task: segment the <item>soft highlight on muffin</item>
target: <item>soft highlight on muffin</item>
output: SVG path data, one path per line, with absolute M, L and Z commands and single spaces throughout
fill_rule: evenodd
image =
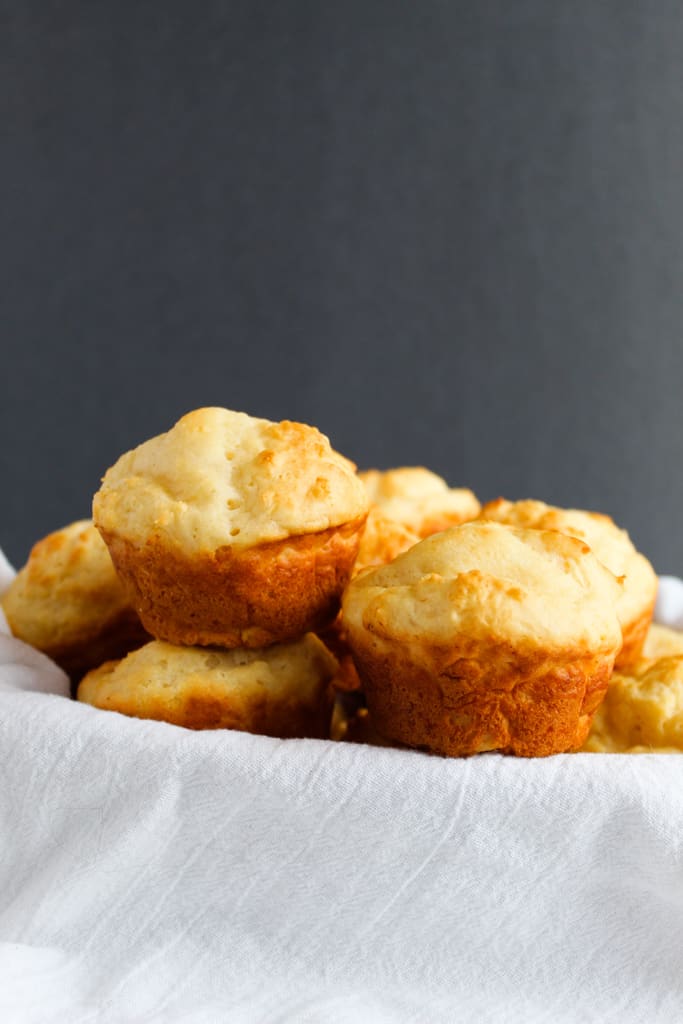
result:
M 636 550 L 626 531 L 617 526 L 608 515 L 581 510 L 557 508 L 535 500 L 512 502 L 500 498 L 482 507 L 481 518 L 523 528 L 559 531 L 585 542 L 597 557 L 623 584 L 617 607 L 623 635 L 622 649 L 616 663 L 619 667 L 631 665 L 640 657 L 648 628 L 651 622 L 657 590 L 657 577 L 648 560 Z
M 124 523 L 127 540 L 143 546 L 152 535 L 194 554 L 214 550 L 226 545 L 236 549 L 307 533 L 320 532 L 367 515 L 368 501 L 351 462 L 331 448 L 329 440 L 314 427 L 288 421 L 277 423 L 221 408 L 207 407 L 186 414 L 166 433 L 153 438 L 121 456 L 106 474 L 92 504 L 95 523 L 105 534 L 119 532 Z

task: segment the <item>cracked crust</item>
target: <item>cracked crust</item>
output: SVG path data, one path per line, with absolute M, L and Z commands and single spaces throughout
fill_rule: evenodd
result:
M 93 501 L 94 523 L 105 533 L 121 535 L 137 546 L 143 546 L 152 535 L 196 557 L 229 545 L 236 550 L 307 534 L 319 533 L 367 516 L 368 500 L 353 463 L 331 448 L 329 440 L 314 427 L 289 421 L 275 423 L 225 409 L 208 407 L 186 414 L 167 433 L 154 437 L 121 456 L 107 472 Z
M 519 527 L 559 531 L 585 542 L 604 565 L 617 577 L 623 580 L 622 592 L 616 606 L 623 634 L 622 648 L 616 662 L 617 669 L 634 665 L 641 655 L 654 609 L 657 591 L 657 577 L 649 561 L 635 548 L 626 531 L 622 529 L 607 515 L 582 510 L 557 508 L 536 500 L 525 500 L 514 503 L 500 498 L 486 504 L 481 511 L 481 518 Z

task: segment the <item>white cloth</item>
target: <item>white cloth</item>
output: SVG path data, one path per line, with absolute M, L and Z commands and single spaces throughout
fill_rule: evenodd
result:
M 683 758 L 664 755 L 565 755 L 532 761 L 489 755 L 463 761 L 403 751 L 317 741 L 282 741 L 228 731 L 198 733 L 100 711 L 67 700 L 65 678 L 49 661 L 11 638 L 0 638 L 0 1019 L 4 1023 L 246 1022 L 250 1024 L 502 1022 L 673 1022 L 683 1018 Z M 669 622 L 683 611 L 683 583 L 665 579 L 658 615 Z

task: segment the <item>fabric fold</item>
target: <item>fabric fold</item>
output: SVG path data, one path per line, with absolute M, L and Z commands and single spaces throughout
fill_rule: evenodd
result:
M 496 1022 L 677 1020 L 683 1000 L 683 757 L 565 754 L 532 761 L 489 754 L 466 760 L 431 757 L 418 752 L 311 740 L 280 740 L 228 731 L 194 733 L 162 723 L 132 719 L 70 701 L 64 675 L 46 658 L 10 637 L 0 639 L 0 1019 L 33 1022 L 233 1021 L 238 1022 Z M 659 618 L 678 615 L 680 587 L 662 583 Z

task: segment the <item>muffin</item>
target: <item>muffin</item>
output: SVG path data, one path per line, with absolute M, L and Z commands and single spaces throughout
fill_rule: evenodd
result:
M 643 752 L 650 751 L 683 752 L 683 653 L 651 660 L 645 659 L 627 673 L 614 673 L 604 701 L 596 713 L 590 733 L 584 748 L 588 752 Z
M 427 538 L 387 566 L 360 575 L 349 585 L 343 600 L 344 624 L 375 729 L 389 740 L 454 757 L 494 750 L 526 756 L 540 756 L 579 748 L 587 736 L 592 717 L 605 692 L 622 639 L 615 607 L 621 587 L 583 542 L 557 532 L 518 529 L 491 522 L 471 522 Z
M 424 467 L 405 467 L 384 471 L 373 469 L 361 472 L 359 476 L 365 487 L 371 504 L 377 506 L 385 518 L 402 525 L 422 538 L 447 528 L 475 518 L 480 510 L 480 504 L 471 490 L 450 488 L 444 479 Z
M 642 654 L 643 658 L 652 660 L 673 655 L 683 655 L 683 632 L 654 623 L 652 623 L 647 633 Z
M 94 518 L 140 618 L 152 636 L 180 644 L 258 647 L 295 638 L 332 620 L 338 611 L 340 595 L 351 574 L 368 510 L 367 498 L 352 463 L 332 449 L 327 439 L 313 427 L 291 422 L 274 423 L 220 408 L 202 408 L 183 417 L 170 431 L 123 455 L 105 476 L 93 504 Z
M 626 531 L 619 528 L 609 516 L 580 510 L 554 508 L 540 501 L 526 500 L 513 503 L 501 498 L 484 505 L 481 516 L 485 519 L 519 527 L 561 531 L 575 537 L 589 545 L 599 560 L 617 577 L 623 577 L 623 590 L 617 606 L 623 637 L 623 646 L 617 661 L 617 668 L 626 667 L 635 663 L 640 657 L 647 632 L 651 622 L 657 593 L 657 576 L 649 561 L 635 549 Z
M 122 660 L 109 662 L 85 675 L 78 688 L 78 700 L 102 709 L 112 710 L 133 717 L 159 720 L 191 729 L 231 729 L 281 737 L 303 737 L 328 738 L 331 709 L 326 687 L 336 668 L 336 661 L 316 636 L 308 634 L 293 643 L 273 645 L 264 649 L 237 649 L 225 650 L 202 647 L 182 647 L 154 640 Z
M 361 537 L 358 554 L 353 569 L 354 576 L 365 569 L 387 564 L 400 554 L 419 542 L 421 536 L 399 522 L 386 517 L 379 507 L 371 506 Z
M 359 550 L 352 572 L 352 577 L 367 569 L 388 563 L 400 554 L 419 542 L 420 538 L 406 527 L 385 517 L 374 505 L 370 510 L 361 538 Z M 339 692 L 354 691 L 360 689 L 360 681 L 348 647 L 344 631 L 343 618 L 340 612 L 335 621 L 320 633 L 321 639 L 332 650 L 339 661 L 339 668 L 332 682 L 333 690 Z
M 50 656 L 76 682 L 84 672 L 110 658 L 118 658 L 149 639 L 128 599 L 100 535 L 89 520 L 81 520 L 50 534 L 33 547 L 26 565 L 21 569 L 0 600 L 12 634 Z

